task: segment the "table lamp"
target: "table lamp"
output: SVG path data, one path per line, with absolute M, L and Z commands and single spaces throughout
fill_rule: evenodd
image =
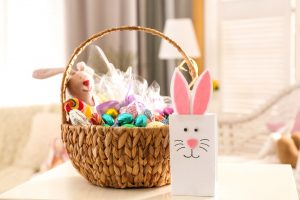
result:
M 167 19 L 164 29 L 164 34 L 169 37 L 173 40 L 184 50 L 187 55 L 188 56 L 192 58 L 197 58 L 201 56 L 196 37 L 195 31 L 192 22 L 190 18 L 180 18 L 176 19 Z M 182 58 L 181 54 L 177 51 L 178 50 L 169 44 L 164 40 L 162 40 L 160 45 L 159 56 L 160 59 L 182 59 Z
M 164 34 L 169 37 L 174 41 L 184 50 L 188 57 L 193 58 L 197 58 L 201 56 L 196 37 L 195 31 L 192 22 L 190 18 L 178 18 L 176 19 L 167 19 L 164 29 Z M 167 64 L 173 66 L 172 69 L 168 69 L 169 73 L 168 78 L 169 81 L 171 79 L 170 75 L 174 70 L 174 65 L 179 67 L 179 61 L 183 59 L 182 55 L 174 47 L 164 40 L 162 40 L 160 46 L 159 54 L 159 58 L 169 60 L 173 59 L 174 61 Z M 193 81 L 188 72 L 187 65 L 182 65 L 180 70 L 186 79 L 189 84 L 192 85 Z M 196 66 L 196 74 L 198 74 L 198 69 Z

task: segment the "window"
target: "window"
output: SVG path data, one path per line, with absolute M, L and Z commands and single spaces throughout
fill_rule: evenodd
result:
M 263 105 L 266 101 L 285 87 L 295 82 L 295 75 L 294 48 L 295 38 L 293 34 L 293 10 L 291 6 L 291 2 L 287 0 L 219 0 L 219 23 L 218 21 L 219 35 L 218 43 L 219 51 L 219 71 L 221 82 L 221 111 L 227 113 L 233 113 L 244 114 L 249 113 Z
M 0 83 L 1 91 L 0 106 L 15 105 L 37 104 L 59 102 L 60 98 L 60 92 L 61 76 L 42 81 L 31 79 L 32 70 L 39 68 L 51 67 L 63 67 L 66 61 L 65 48 L 64 13 L 63 11 L 64 1 L 58 0 L 28 0 L 24 1 L 14 0 L 2 0 L 0 3 Z

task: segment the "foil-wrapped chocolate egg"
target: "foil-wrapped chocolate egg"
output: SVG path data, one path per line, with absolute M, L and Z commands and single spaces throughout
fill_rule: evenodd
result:
M 135 120 L 134 123 L 135 126 L 140 127 L 146 127 L 147 123 L 147 119 L 146 115 L 142 114 L 140 115 L 138 115 Z
M 131 124 L 125 124 L 121 126 L 124 127 L 130 128 L 137 127 L 135 125 Z
M 128 124 L 132 124 L 133 120 L 133 115 L 129 113 L 121 113 L 123 114 L 119 114 L 117 118 L 117 121 L 118 125 L 123 126 L 121 125 Z
M 90 125 L 90 123 L 85 115 L 80 111 L 76 109 L 74 109 L 69 112 L 69 117 L 72 124 L 73 125 L 80 125 L 85 126 Z
M 167 107 L 163 109 L 163 111 L 164 115 L 168 116 L 172 114 L 173 114 L 174 110 L 172 107 Z
M 147 118 L 151 120 L 152 118 L 152 113 L 149 109 L 145 109 L 143 113 Z
M 164 119 L 161 121 L 159 121 L 166 125 L 169 125 L 169 120 L 168 119 Z
M 106 124 L 110 126 L 112 126 L 114 124 L 114 120 L 112 116 L 108 114 L 104 114 L 103 113 L 102 118 L 105 123 Z

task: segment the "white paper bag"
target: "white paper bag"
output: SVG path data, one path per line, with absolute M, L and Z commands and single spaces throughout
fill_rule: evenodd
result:
M 179 195 L 206 196 L 214 196 L 215 192 L 216 172 L 217 135 L 217 122 L 215 114 L 205 114 L 209 102 L 211 97 L 212 89 L 212 83 L 209 71 L 204 72 L 197 79 L 191 92 L 188 85 L 182 74 L 176 69 L 172 78 L 171 85 L 171 95 L 172 101 L 175 111 L 174 115 L 169 116 L 170 136 L 170 153 L 171 175 L 172 195 Z
M 169 121 L 170 119 L 170 154 L 171 168 L 172 194 L 178 195 L 214 196 L 215 192 L 216 156 L 217 151 L 216 136 L 216 114 L 206 114 L 204 115 L 171 115 Z

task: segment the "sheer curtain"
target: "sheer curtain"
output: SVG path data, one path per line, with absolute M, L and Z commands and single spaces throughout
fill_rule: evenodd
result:
M 175 61 L 165 60 L 160 60 L 158 57 L 159 48 L 161 39 L 157 37 L 150 36 L 145 34 L 140 34 L 138 40 L 138 66 L 139 72 L 143 77 L 147 78 L 148 82 L 157 81 L 160 86 L 161 90 L 161 94 L 165 95 L 169 95 L 169 91 L 171 76 L 176 65 Z M 150 27 L 163 32 L 164 25 L 166 19 L 171 18 L 192 18 L 192 0 L 187 0 L 183 1 L 179 0 L 167 0 L 163 1 L 159 0 L 138 0 L 138 6 L 137 4 L 138 14 L 138 24 L 142 26 Z
M 177 0 L 155 1 L 133 0 L 90 0 L 86 1 L 78 0 L 28 0 L 24 1 L 14 0 L 1 0 L 0 5 L 0 82 L 2 94 L 0 100 L 0 106 L 56 103 L 60 102 L 60 93 L 61 75 L 44 80 L 35 80 L 31 78 L 31 74 L 34 69 L 45 67 L 64 67 L 67 61 L 76 47 L 93 34 L 107 28 L 128 25 L 141 25 L 151 27 L 163 31 L 165 19 L 172 17 L 192 17 L 191 8 L 192 0 L 185 1 Z M 156 79 L 161 86 L 163 94 L 167 94 L 169 81 L 167 76 L 171 73 L 163 62 L 158 59 L 158 51 L 160 42 L 159 38 L 149 38 L 143 33 L 139 40 L 136 32 L 112 33 L 100 42 L 96 43 L 104 49 L 109 59 L 113 60 L 118 67 L 127 67 L 126 57 L 130 56 L 129 64 L 133 66 L 136 72 L 147 78 L 150 83 Z M 84 53 L 82 59 L 86 59 Z
M 127 0 L 123 1 L 115 0 L 91 0 L 87 1 L 75 0 L 28 0 L 24 1 L 14 0 L 1 0 L 0 6 L 0 82 L 2 94 L 0 100 L 0 106 L 12 106 L 38 104 L 59 103 L 60 99 L 60 93 L 61 75 L 56 76 L 42 81 L 31 78 L 32 71 L 37 68 L 50 67 L 64 67 L 67 61 L 76 47 L 94 33 L 109 27 L 125 25 L 136 25 L 135 14 L 136 13 L 135 0 Z M 133 33 L 128 37 L 122 34 L 114 34 L 105 41 L 104 45 L 114 49 L 134 52 L 136 48 L 136 39 Z
M 88 37 L 97 32 L 106 28 L 117 26 L 132 25 L 137 25 L 149 27 L 162 31 L 164 26 L 165 20 L 169 18 L 192 17 L 192 0 L 181 1 L 181 0 L 128 0 L 98 0 L 80 1 L 66 1 L 67 31 L 70 38 L 67 38 L 68 54 L 70 54 L 77 45 Z M 105 50 L 108 58 L 114 61 L 113 64 L 123 64 L 114 59 L 116 53 L 120 61 L 129 55 L 133 57 L 129 62 L 134 68 L 135 73 L 137 73 L 148 80 L 149 84 L 156 79 L 161 87 L 161 93 L 167 96 L 169 88 L 170 75 L 173 71 L 175 63 L 171 63 L 169 67 L 167 62 L 158 59 L 158 52 L 161 38 L 150 36 L 146 34 L 134 32 L 124 32 L 120 33 L 111 34 L 98 43 Z M 117 66 L 120 67 L 128 67 L 126 66 Z
M 76 0 L 65 0 L 66 21 L 67 33 L 66 43 L 69 56 L 78 45 L 89 37 L 98 32 L 107 28 L 129 25 L 133 26 L 137 24 L 137 19 L 136 21 L 137 13 L 136 7 L 137 1 L 135 0 L 90 0 L 86 1 Z M 97 43 L 105 50 L 113 50 L 115 54 L 120 53 L 129 52 L 135 55 L 137 50 L 137 43 L 136 34 L 127 32 L 121 33 L 117 32 L 106 36 Z M 112 57 L 111 53 L 107 57 Z

